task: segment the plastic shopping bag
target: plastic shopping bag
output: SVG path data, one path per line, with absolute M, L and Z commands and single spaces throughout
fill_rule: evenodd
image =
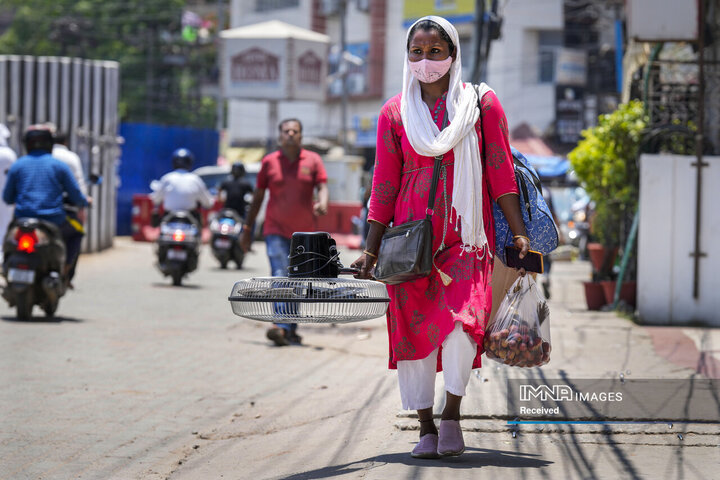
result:
M 486 356 L 491 359 L 510 366 L 527 367 L 535 367 L 548 363 L 551 349 L 549 320 L 550 314 L 547 302 L 536 283 L 530 275 L 518 278 L 509 290 L 498 309 L 496 316 L 491 322 L 486 330 L 484 341 Z

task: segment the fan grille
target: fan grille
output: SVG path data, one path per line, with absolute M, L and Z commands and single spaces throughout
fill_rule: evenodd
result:
M 241 280 L 234 285 L 229 300 L 235 314 L 249 319 L 270 322 L 307 323 L 345 323 L 361 321 L 379 317 L 385 314 L 389 300 L 385 285 L 375 281 L 351 279 L 331 278 L 322 279 L 308 278 L 265 277 Z

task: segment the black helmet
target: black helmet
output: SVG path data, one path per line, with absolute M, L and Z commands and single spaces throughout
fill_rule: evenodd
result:
M 172 157 L 173 169 L 184 169 L 189 170 L 192 166 L 194 162 L 194 156 L 190 150 L 184 148 L 180 148 L 173 151 Z
M 232 176 L 238 178 L 242 177 L 246 174 L 246 170 L 243 164 L 241 163 L 233 163 L 231 168 L 231 172 Z
M 52 151 L 53 145 L 53 137 L 52 133 L 48 128 L 41 125 L 32 125 L 27 128 L 24 137 L 24 142 L 27 152 L 38 150 L 47 151 L 48 153 Z

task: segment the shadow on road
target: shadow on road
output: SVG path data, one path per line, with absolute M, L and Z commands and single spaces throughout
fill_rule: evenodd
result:
M 183 284 L 179 286 L 175 286 L 169 283 L 152 282 L 154 283 L 150 284 L 154 287 L 158 288 L 181 289 L 199 290 L 204 288 L 203 286 L 195 284 Z
M 316 351 L 321 351 L 325 350 L 325 347 L 321 346 L 304 343 L 298 345 L 280 346 L 276 345 L 269 340 L 265 340 L 264 338 L 258 337 L 260 339 L 256 340 L 241 339 L 237 342 L 243 344 L 259 346 L 265 346 L 269 349 L 285 348 L 300 349 L 308 349 Z
M 447 457 L 433 460 L 412 458 L 407 452 L 382 455 L 354 462 L 291 475 L 282 478 L 282 480 L 303 480 L 329 478 L 353 473 L 357 471 L 377 468 L 387 464 L 403 464 L 411 467 L 440 468 L 455 468 L 459 469 L 480 468 L 487 466 L 514 468 L 540 468 L 549 466 L 554 462 L 535 457 L 540 455 L 509 451 L 474 448 L 467 448 L 465 453 L 458 457 Z
M 224 269 L 223 269 L 218 266 L 214 266 L 206 269 L 213 272 L 236 273 L 245 272 L 249 271 L 244 268 L 239 268 L 239 269 L 233 266 L 231 268 L 230 266 Z
M 67 322 L 70 323 L 82 323 L 86 320 L 70 317 L 60 316 L 55 316 L 49 318 L 45 316 L 35 315 L 29 320 L 21 320 L 14 316 L 6 316 L 8 315 L 0 317 L 3 321 L 16 323 L 33 324 L 50 324 Z

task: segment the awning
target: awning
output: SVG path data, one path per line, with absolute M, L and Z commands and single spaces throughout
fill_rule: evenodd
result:
M 570 167 L 570 162 L 565 158 L 557 156 L 544 156 L 523 154 L 541 177 L 560 177 L 566 175 Z

